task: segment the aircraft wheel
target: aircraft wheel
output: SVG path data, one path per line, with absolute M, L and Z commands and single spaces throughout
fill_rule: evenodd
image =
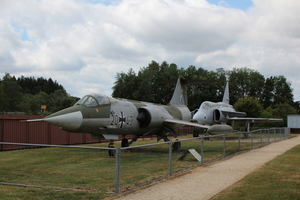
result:
M 115 150 L 108 150 L 108 153 L 110 157 L 113 157 L 115 154 Z M 110 146 L 109 148 L 114 148 L 114 146 Z
M 182 142 L 178 141 L 178 138 L 172 145 L 173 150 L 175 151 L 179 151 L 181 148 L 181 143 Z
M 199 137 L 199 133 L 197 129 L 195 128 L 197 127 L 194 127 L 193 132 L 193 137 Z
M 115 154 L 115 150 L 108 150 L 108 153 L 110 157 L 113 157 Z M 114 146 L 114 141 L 113 143 L 112 139 L 108 146 L 108 148 L 114 148 L 113 144 Z
M 128 139 L 124 138 L 125 139 L 122 139 L 121 143 L 121 147 L 128 147 L 129 145 Z

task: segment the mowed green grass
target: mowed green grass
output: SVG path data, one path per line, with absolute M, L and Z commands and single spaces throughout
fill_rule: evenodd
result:
M 90 200 L 99 200 L 114 196 L 109 194 L 97 192 L 89 191 L 78 191 L 66 190 L 44 189 L 40 188 L 24 187 L 12 186 L 0 185 L 0 196 L 1 200 L 35 200 Z
M 18 183 L 22 184 L 79 189 L 83 189 L 84 191 L 61 190 L 40 188 L 25 187 L 0 185 L 0 195 L 1 199 L 101 199 L 112 195 L 98 192 L 96 190 L 113 191 L 114 187 L 114 174 L 115 159 L 108 156 L 107 151 L 70 149 L 60 148 L 42 148 L 40 149 L 30 149 L 15 151 L 0 152 L 0 159 L 1 163 L 0 170 L 0 182 Z M 164 144 L 127 151 L 121 152 L 121 171 L 120 184 L 121 188 L 131 187 L 150 180 L 167 175 L 168 163 L 168 145 Z M 172 161 L 173 163 L 173 172 L 199 165 L 199 162 L 189 154 L 184 160 L 178 161 L 184 150 L 191 149 L 196 149 L 199 153 L 201 141 L 199 140 L 182 142 L 182 151 L 178 152 L 174 152 Z M 207 161 L 223 157 L 223 141 L 205 141 L 204 146 L 205 160 Z M 226 154 L 230 152 L 235 153 L 238 147 L 236 142 L 226 142 Z M 157 143 L 156 141 L 150 140 L 141 140 L 134 144 L 136 145 Z M 92 144 L 87 146 L 103 147 L 107 147 L 107 144 Z M 250 143 L 241 143 L 242 149 L 245 144 L 247 149 Z M 119 147 L 121 142 L 116 142 L 114 147 Z
M 279 156 L 275 159 L 269 162 L 262 168 L 249 175 L 244 179 L 223 192 L 216 196 L 213 200 L 238 200 L 242 199 L 244 200 L 261 199 L 284 200 L 282 199 L 295 200 L 300 200 L 300 144 L 284 154 Z

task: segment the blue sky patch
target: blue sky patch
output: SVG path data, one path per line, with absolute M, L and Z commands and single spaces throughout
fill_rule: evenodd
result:
M 97 4 L 110 5 L 114 5 L 120 2 L 120 0 L 87 0 L 88 3 L 93 4 Z
M 209 1 L 209 3 L 217 5 L 231 8 L 235 8 L 245 10 L 250 7 L 253 6 L 253 2 L 250 0 L 207 0 L 208 3 Z
M 21 40 L 24 41 L 30 41 L 30 39 L 27 33 L 26 27 L 22 26 L 18 26 L 20 25 L 15 21 L 12 21 L 11 24 L 12 28 L 13 27 L 15 32 L 19 34 L 17 35 L 19 35 Z
M 30 41 L 30 39 L 28 35 L 26 30 L 23 30 L 23 31 L 20 37 L 22 41 Z

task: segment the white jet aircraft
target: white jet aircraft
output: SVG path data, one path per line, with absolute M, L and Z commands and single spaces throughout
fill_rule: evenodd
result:
M 218 134 L 229 133 L 233 131 L 233 128 L 226 123 L 230 120 L 237 121 L 243 121 L 246 123 L 247 131 L 248 133 L 250 129 L 250 123 L 269 122 L 282 122 L 282 119 L 266 118 L 245 118 L 246 114 L 245 112 L 239 112 L 234 109 L 232 105 L 229 104 L 229 83 L 227 80 L 222 102 L 216 102 L 218 103 L 207 101 L 203 102 L 198 109 L 194 111 L 194 115 L 193 116 L 192 121 L 203 125 L 202 129 L 203 128 L 207 130 L 206 133 L 209 134 L 214 135 Z M 199 134 L 195 131 L 194 135 L 196 138 Z

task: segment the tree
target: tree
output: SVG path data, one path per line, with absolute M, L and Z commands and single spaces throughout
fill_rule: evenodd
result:
M 296 114 L 297 112 L 295 108 L 293 108 L 293 106 L 287 103 L 284 103 L 280 104 L 276 104 L 276 105 L 272 107 L 270 106 L 262 112 L 261 117 L 266 118 L 278 118 L 283 119 L 283 122 L 281 123 L 275 123 L 271 124 L 273 126 L 284 126 L 284 128 L 287 124 L 287 116 L 290 114 Z M 270 125 L 270 124 L 267 125 L 271 126 Z
M 48 99 L 43 95 L 48 95 L 45 93 L 42 94 L 40 93 L 36 95 L 28 94 L 23 95 L 23 96 L 22 100 L 18 106 L 21 110 L 27 114 L 31 114 L 35 115 L 37 114 L 41 114 L 41 105 L 47 105 L 46 100 Z
M 292 90 L 290 86 L 291 84 L 287 82 L 286 78 L 283 76 L 275 76 L 274 79 L 274 104 L 281 104 L 285 103 L 292 104 L 293 102 L 293 97 Z
M 50 94 L 54 92 L 55 90 L 62 89 L 64 90 L 63 86 L 54 81 L 50 78 L 48 80 L 42 77 L 40 77 L 36 79 L 33 77 L 27 77 L 21 76 L 21 77 L 17 79 L 17 84 L 21 86 L 23 95 L 24 94 L 30 94 L 34 95 L 39 93 L 40 92 L 44 92 L 48 94 Z
M 250 96 L 239 99 L 234 105 L 234 109 L 241 112 L 246 112 L 248 118 L 249 117 L 259 117 L 263 110 L 263 107 L 259 101 L 253 97 L 248 97 Z
M 153 61 L 147 66 L 149 67 L 144 67 L 139 71 L 138 76 L 138 96 L 139 100 L 156 103 L 162 103 L 164 100 L 159 95 L 161 84 L 158 83 L 159 80 L 161 67 L 160 66 L 158 62 Z M 165 76 L 164 81 L 166 78 Z
M 178 76 L 179 76 L 177 66 L 174 64 L 169 65 L 167 62 L 163 62 L 161 65 L 153 60 L 147 67 L 141 68 L 137 76 L 131 68 L 126 75 L 124 72 L 122 72 L 117 74 L 115 85 L 113 87 L 113 92 L 112 96 L 117 97 L 137 100 L 156 103 L 167 104 L 170 100 L 172 95 L 173 94 L 169 92 L 174 90 L 175 84 L 164 84 L 160 81 L 171 80 L 177 80 Z
M 4 94 L 3 96 L 6 103 L 5 102 L 5 106 L 4 110 L 13 112 L 18 111 L 18 107 L 17 106 L 19 103 L 20 102 L 22 93 L 21 92 L 22 88 L 18 85 L 15 77 L 10 75 L 9 73 L 5 73 L 5 76 L 4 76 L 2 81 L 1 82 L 3 88 Z
M 248 96 L 256 97 L 259 100 L 263 99 L 262 98 L 262 94 L 264 87 L 264 82 L 265 80 L 263 75 L 262 75 L 258 72 L 254 70 L 245 67 L 243 68 L 238 68 L 240 69 L 235 68 L 231 71 L 228 72 L 229 76 L 230 85 L 230 98 L 232 105 L 236 102 L 241 98 Z
M 78 99 L 78 98 L 71 97 L 67 94 L 65 90 L 61 89 L 57 90 L 55 90 L 54 93 L 50 94 L 49 96 L 49 100 L 47 104 L 46 103 L 47 107 L 49 113 L 50 111 L 50 113 L 58 111 L 71 106 L 75 104 Z
M 184 77 L 192 84 L 188 84 L 187 87 L 189 105 L 189 108 L 192 110 L 199 108 L 200 104 L 204 101 L 221 101 L 223 93 L 219 91 L 222 90 L 225 85 L 226 81 L 225 74 L 221 74 L 211 71 L 210 73 L 209 71 L 202 68 L 198 68 L 197 70 L 195 66 L 189 66 L 184 73 Z
M 277 104 L 275 105 L 272 113 L 274 117 L 281 118 L 284 120 L 284 124 L 286 127 L 287 123 L 287 115 L 291 114 L 295 114 L 297 113 L 296 111 L 290 104 L 286 103 L 280 103 L 282 104 Z
M 264 106 L 264 108 L 268 108 L 269 107 L 273 104 L 274 100 L 274 82 L 272 76 L 271 78 L 267 78 L 265 82 L 265 86 L 264 88 L 262 101 Z
M 8 107 L 7 106 L 5 95 L 4 88 L 2 84 L 0 84 L 0 112 L 6 111 L 4 110 Z
M 137 79 L 134 71 L 132 70 L 134 69 L 129 69 L 128 73 L 126 74 L 123 72 L 119 73 L 118 72 L 116 77 L 117 81 L 113 84 L 116 84 L 112 87 L 113 91 L 112 96 L 117 97 L 131 99 L 136 99 L 136 91 L 138 87 L 137 84 Z
M 284 103 L 293 104 L 293 97 L 291 85 L 286 79 L 284 76 L 273 76 L 275 77 L 270 76 L 272 77 L 266 79 L 265 85 L 263 93 L 263 97 L 262 101 L 264 105 L 265 108 L 270 106 L 274 107 L 276 104 L 280 104 Z

